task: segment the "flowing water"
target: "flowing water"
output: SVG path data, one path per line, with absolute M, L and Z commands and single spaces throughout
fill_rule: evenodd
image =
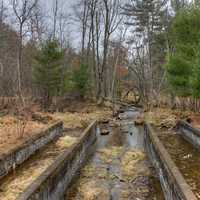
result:
M 143 133 L 142 128 L 136 127 L 133 122 L 135 117 L 141 114 L 136 109 L 128 109 L 126 112 L 122 113 L 118 116 L 119 120 L 113 119 L 107 124 L 101 124 L 98 130 L 97 149 L 93 157 L 89 160 L 87 164 L 81 171 L 78 178 L 66 193 L 66 199 L 69 200 L 139 200 L 164 200 L 163 194 L 161 190 L 159 182 L 155 177 L 154 171 L 145 154 L 143 144 Z M 46 146 L 39 151 L 14 172 L 10 174 L 0 181 L 0 200 L 14 200 L 35 180 L 48 168 L 61 153 L 77 141 L 80 134 L 75 134 L 70 131 L 69 132 L 73 134 L 67 134 L 56 141 Z M 108 130 L 110 134 L 102 136 L 100 132 L 104 129 Z M 76 133 L 82 131 L 80 130 L 75 130 Z M 77 135 L 77 137 L 73 137 L 72 135 Z
M 139 128 L 134 125 L 133 119 L 140 114 L 134 110 L 129 110 L 119 115 L 119 120 L 114 120 L 107 124 L 100 125 L 97 142 L 97 150 L 93 156 L 81 171 L 79 177 L 66 193 L 65 200 L 138 200 L 164 200 L 164 198 L 158 181 L 155 177 L 151 167 L 144 152 L 143 143 L 143 133 L 142 128 Z M 102 137 L 100 133 L 102 129 L 109 130 L 109 134 Z
M 163 130 L 159 130 L 158 133 L 160 133 L 159 136 L 165 147 L 171 156 L 177 166 L 183 175 L 186 181 L 191 187 L 191 188 L 198 199 L 200 200 L 200 151 L 195 148 L 188 142 L 182 138 L 182 136 L 173 131 Z

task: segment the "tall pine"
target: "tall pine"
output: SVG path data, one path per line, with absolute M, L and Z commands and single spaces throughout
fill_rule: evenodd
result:
M 46 108 L 51 104 L 53 96 L 58 95 L 62 85 L 62 63 L 64 56 L 64 52 L 60 49 L 57 41 L 53 40 L 47 40 L 44 45 L 43 45 L 41 50 L 35 59 L 34 76 L 34 80 L 37 85 L 41 88 L 43 96 L 44 101 L 44 105 Z
M 158 90 L 159 82 L 160 84 L 162 78 L 158 78 L 163 76 L 164 71 L 161 67 L 164 61 L 166 52 L 166 40 L 165 31 L 168 21 L 167 2 L 163 0 L 129 0 L 129 3 L 125 4 L 124 8 L 124 12 L 127 17 L 128 15 L 127 25 L 132 26 L 132 40 L 133 46 L 135 42 L 141 48 L 142 48 L 145 53 L 145 58 L 143 58 L 143 69 L 141 69 L 143 74 L 143 78 L 147 83 L 142 83 L 147 90 L 143 93 L 148 93 L 148 100 L 155 98 L 152 97 L 153 91 Z

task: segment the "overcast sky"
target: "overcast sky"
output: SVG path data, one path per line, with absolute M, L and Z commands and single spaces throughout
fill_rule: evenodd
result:
M 71 23 L 67 25 L 65 33 L 70 38 L 70 42 L 71 42 L 77 47 L 79 46 L 80 42 L 80 33 L 78 24 L 71 20 L 68 21 Z M 55 2 L 55 0 L 39 0 L 39 2 L 42 6 L 42 12 L 45 14 L 46 18 L 46 25 L 47 25 L 49 30 L 53 30 L 52 19 L 49 19 L 49 16 L 53 17 L 53 9 Z M 61 12 L 65 14 L 66 16 L 73 13 L 73 5 L 74 5 L 80 0 L 58 0 L 58 4 L 59 12 Z M 15 20 L 15 18 L 12 12 L 12 8 L 11 4 L 12 0 L 3 0 L 4 4 L 5 5 L 9 7 L 8 12 L 11 14 L 8 14 L 9 18 L 7 18 L 8 22 L 9 23 L 14 26 L 15 26 L 15 24 L 13 20 Z M 2 0 L 0 0 L 1 3 Z
M 78 24 L 76 24 L 73 20 L 73 23 L 71 20 L 69 25 L 68 23 L 67 32 L 69 33 L 65 33 L 70 35 L 70 39 L 72 43 L 73 43 L 77 46 L 79 45 L 80 35 L 79 36 Z M 72 8 L 75 3 L 79 1 L 77 0 L 58 0 L 58 6 L 61 12 L 66 14 L 67 15 L 73 14 L 73 8 Z M 42 2 L 42 7 L 46 13 L 51 13 L 53 9 L 55 2 L 55 0 L 40 0 L 41 4 Z

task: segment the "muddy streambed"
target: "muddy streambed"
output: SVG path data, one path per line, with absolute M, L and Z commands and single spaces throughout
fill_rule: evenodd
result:
M 188 142 L 182 138 L 182 136 L 173 131 L 163 130 L 159 130 L 158 133 L 160 132 L 159 137 L 163 143 L 169 153 L 183 175 L 186 181 L 190 186 L 197 198 L 198 199 L 200 200 L 200 152 L 196 149 Z
M 130 110 L 119 116 L 120 120 L 112 120 L 107 124 L 101 124 L 98 132 L 97 149 L 94 155 L 81 171 L 77 179 L 67 191 L 65 198 L 67 200 L 131 200 L 164 200 L 164 198 L 160 186 L 159 181 L 155 178 L 153 170 L 144 152 L 143 143 L 143 133 L 142 128 L 139 128 L 134 125 L 133 120 L 137 114 L 134 110 Z M 103 130 L 108 130 L 109 134 L 103 136 L 99 133 Z
M 58 156 L 68 148 L 78 141 L 78 137 L 74 137 L 70 136 L 72 134 L 72 130 L 68 136 L 68 133 L 64 133 L 64 136 L 59 138 L 57 141 L 51 143 L 40 150 L 20 167 L 16 169 L 16 171 L 10 174 L 0 181 L 0 199 L 3 200 L 14 200 L 37 178 L 53 163 L 57 156 Z M 76 135 L 78 134 L 73 134 Z

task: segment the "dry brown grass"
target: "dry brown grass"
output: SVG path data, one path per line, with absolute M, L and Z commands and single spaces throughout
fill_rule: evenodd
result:
M 57 113 L 53 114 L 37 112 L 32 108 L 26 112 L 24 110 L 17 115 L 12 114 L 0 117 L 0 154 L 6 153 L 17 146 L 21 144 L 26 140 L 31 137 L 39 133 L 43 129 L 50 125 L 52 123 L 57 120 L 63 120 L 65 128 L 71 128 L 69 129 L 80 128 L 86 128 L 92 120 L 99 120 L 110 117 L 112 113 L 108 108 L 99 107 L 94 104 L 88 103 L 83 103 L 77 102 L 65 109 L 70 111 L 63 113 Z
M 102 120 L 106 118 L 110 118 L 112 114 L 112 112 L 110 109 L 102 107 L 99 107 L 92 104 L 93 105 L 88 104 L 90 105 L 87 105 L 80 110 L 77 109 L 77 110 L 73 112 L 57 113 L 52 114 L 52 117 L 56 118 L 54 119 L 62 120 L 64 123 L 64 127 L 67 128 L 86 128 L 91 121 L 96 120 Z
M 123 179 L 127 180 L 125 181 L 130 181 L 141 174 L 144 174 L 144 171 L 146 174 L 146 168 L 142 167 L 138 167 L 138 164 L 139 162 L 144 160 L 145 159 L 145 155 L 144 152 L 137 150 L 131 150 L 126 152 L 122 159 L 122 173 Z
M 0 118 L 0 150 L 1 154 L 8 152 L 11 149 L 21 144 L 28 138 L 39 133 L 41 129 L 42 129 L 48 126 L 50 124 L 45 124 L 36 122 L 29 120 L 26 121 L 25 124 L 23 122 L 19 122 L 19 121 L 16 117 L 12 116 L 5 116 Z M 23 136 L 22 138 L 21 131 L 23 131 Z M 23 129 L 23 130 L 20 129 L 24 128 Z
M 150 111 L 145 113 L 145 117 L 146 121 L 155 125 L 159 127 L 164 127 L 162 126 L 169 128 L 173 128 L 176 124 L 178 120 L 184 120 L 188 119 L 190 120 L 192 125 L 196 127 L 200 128 L 200 115 L 199 113 L 195 113 L 191 111 L 187 111 L 173 110 L 169 108 L 155 108 Z
M 10 176 L 1 184 L 0 189 L 1 190 L 0 195 L 0 199 L 3 200 L 15 200 L 17 196 L 21 193 L 39 176 L 54 162 L 56 156 L 57 156 L 72 145 L 77 142 L 77 138 L 72 137 L 68 136 L 64 136 L 66 137 L 61 137 L 55 144 L 55 146 L 51 146 L 46 149 L 44 153 L 39 156 L 39 159 L 35 160 L 35 159 L 31 162 L 30 162 L 20 170 L 13 176 L 12 175 Z

